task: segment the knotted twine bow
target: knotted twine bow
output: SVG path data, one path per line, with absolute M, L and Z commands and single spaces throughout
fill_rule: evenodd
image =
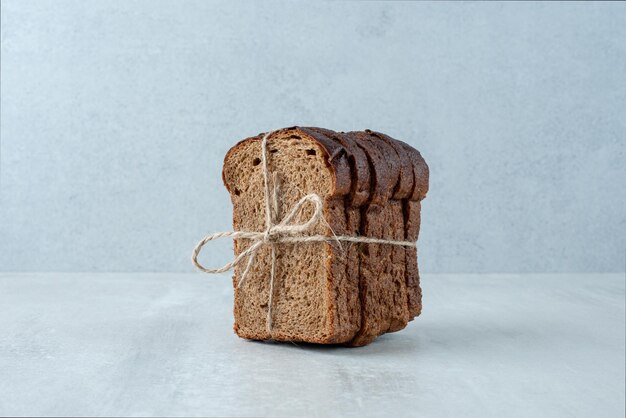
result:
M 200 270 L 206 273 L 221 273 L 230 270 L 247 258 L 246 266 L 237 285 L 239 289 L 243 284 L 260 248 L 264 245 L 269 245 L 271 252 L 270 283 L 267 318 L 267 329 L 271 336 L 272 328 L 272 311 L 276 258 L 276 243 L 337 242 L 341 247 L 341 241 L 360 243 L 383 244 L 416 247 L 416 243 L 411 241 L 392 240 L 355 236 L 335 235 L 323 216 L 323 199 L 315 193 L 309 194 L 300 199 L 280 222 L 276 223 L 275 216 L 278 199 L 278 190 L 276 172 L 273 177 L 273 189 L 270 194 L 267 154 L 267 146 L 268 138 L 274 132 L 268 132 L 263 137 L 261 143 L 261 157 L 265 197 L 265 214 L 266 228 L 264 232 L 248 231 L 231 231 L 214 233 L 203 238 L 195 247 L 192 254 L 192 262 Z M 225 237 L 230 237 L 234 239 L 248 239 L 253 241 L 252 245 L 242 252 L 232 261 L 219 268 L 212 269 L 202 266 L 197 259 L 204 245 L 210 241 Z M 314 211 L 312 215 L 305 223 L 291 223 L 293 219 L 307 203 L 313 203 Z M 317 235 L 304 235 L 308 231 L 313 230 L 319 222 L 325 223 L 329 228 L 333 236 Z

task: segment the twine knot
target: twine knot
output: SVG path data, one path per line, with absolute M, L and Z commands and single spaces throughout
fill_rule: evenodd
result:
M 264 234 L 263 237 L 263 242 L 267 244 L 270 243 L 275 242 L 276 240 L 277 233 L 276 232 L 271 230 L 272 229 L 267 229 Z

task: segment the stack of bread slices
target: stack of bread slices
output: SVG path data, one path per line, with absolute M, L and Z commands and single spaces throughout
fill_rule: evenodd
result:
M 278 223 L 304 195 L 315 193 L 323 199 L 324 220 L 303 235 L 372 237 L 392 241 L 417 241 L 420 227 L 420 203 L 427 193 L 429 173 L 428 167 L 418 151 L 403 142 L 373 131 L 339 132 L 318 128 L 291 127 L 275 131 L 267 138 L 267 166 L 262 165 L 261 148 L 263 134 L 243 140 L 230 149 L 224 160 L 223 179 L 233 202 L 233 226 L 236 231 L 264 231 L 266 227 L 263 169 L 269 170 L 272 190 L 277 190 L 271 206 L 271 219 Z M 235 333 L 244 338 L 262 340 L 296 341 L 325 344 L 366 345 L 385 333 L 401 330 L 422 310 L 416 247 L 409 246 L 328 240 L 310 242 L 278 243 L 275 247 L 275 264 L 270 327 L 268 321 L 271 263 L 270 246 L 261 246 L 242 286 L 237 286 L 247 263 L 236 265 L 233 280 L 235 291 Z M 292 222 L 306 222 L 313 213 L 314 207 L 305 207 Z M 236 239 L 235 254 L 239 254 L 252 244 L 249 239 Z

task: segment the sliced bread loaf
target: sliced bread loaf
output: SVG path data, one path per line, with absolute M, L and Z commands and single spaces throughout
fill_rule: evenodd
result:
M 235 331 L 240 337 L 263 340 L 300 341 L 326 344 L 343 343 L 353 346 L 366 345 L 383 333 L 400 330 L 422 309 L 416 249 L 387 244 L 316 241 L 274 244 L 276 258 L 271 309 L 270 298 L 271 244 L 261 246 L 242 286 L 237 286 L 247 263 L 236 265 L 233 280 L 235 291 Z M 417 241 L 420 221 L 420 203 L 428 188 L 428 168 L 418 152 L 407 144 L 373 131 L 341 133 L 319 128 L 292 127 L 273 132 L 267 142 L 267 165 L 270 176 L 270 190 L 277 188 L 277 198 L 272 200 L 270 217 L 276 225 L 304 195 L 315 193 L 323 199 L 324 221 L 304 235 L 346 235 L 396 240 Z M 262 134 L 239 142 L 229 151 L 224 160 L 223 178 L 233 204 L 233 226 L 236 231 L 262 231 L 266 230 L 264 177 L 261 155 Z M 252 244 L 248 239 L 235 239 L 235 255 L 239 255 Z M 305 222 L 313 214 L 313 207 L 305 207 L 293 222 Z

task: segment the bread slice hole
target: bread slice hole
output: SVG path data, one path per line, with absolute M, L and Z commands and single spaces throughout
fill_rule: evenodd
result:
M 254 166 L 256 166 L 260 164 L 261 160 L 261 159 L 257 157 L 258 158 L 254 158 L 253 162 L 252 162 Z
M 316 155 L 316 151 L 312 149 L 307 149 L 309 150 L 306 150 L 307 155 Z

